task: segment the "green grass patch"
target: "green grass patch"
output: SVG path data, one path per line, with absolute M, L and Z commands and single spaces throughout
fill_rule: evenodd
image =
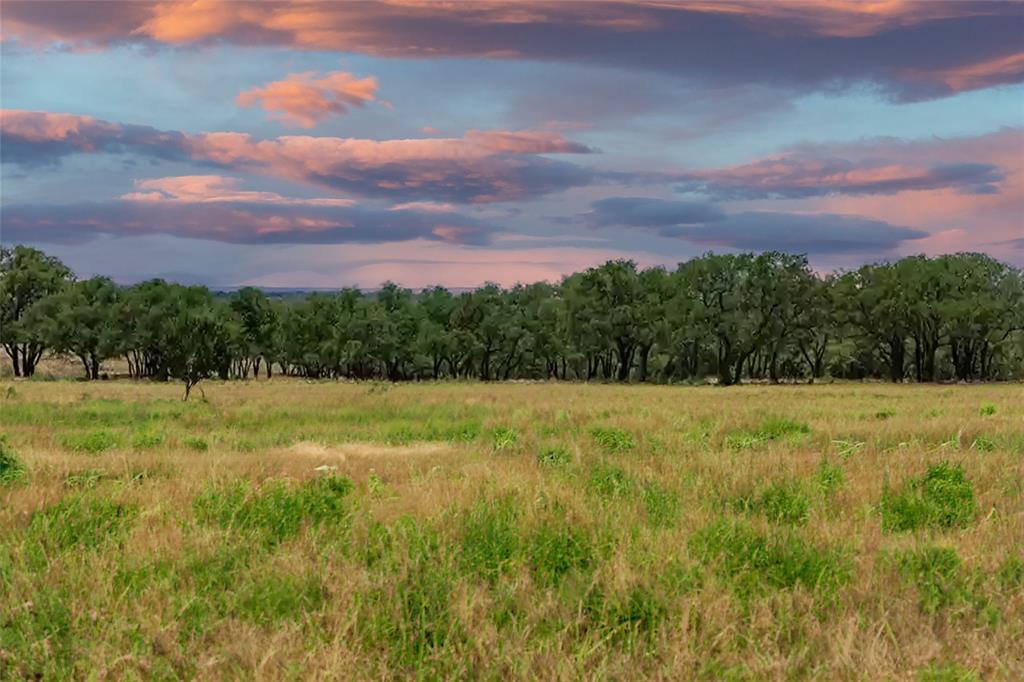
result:
M 518 526 L 520 511 L 514 496 L 507 495 L 496 499 L 480 499 L 465 513 L 462 521 L 460 561 L 464 570 L 477 575 L 493 583 L 501 575 L 513 569 L 519 559 L 520 543 Z
M 0 434 L 0 486 L 11 484 L 21 481 L 26 476 L 26 468 L 7 441 L 6 436 Z
M 881 514 L 883 531 L 891 532 L 905 532 L 929 527 L 944 529 L 964 527 L 973 521 L 977 511 L 972 484 L 966 477 L 963 466 L 942 462 L 930 467 L 922 477 L 911 479 L 901 492 L 891 491 L 886 483 L 879 509 Z
M 249 582 L 245 582 L 237 594 L 234 611 L 242 619 L 261 625 L 274 625 L 287 620 L 296 620 L 318 610 L 325 602 L 325 590 L 318 577 L 311 575 L 297 576 L 279 573 L 272 573 L 268 575 L 262 575 Z
M 799 483 L 794 481 L 777 481 L 769 484 L 756 494 L 738 497 L 729 504 L 736 512 L 762 514 L 770 521 L 798 525 L 806 523 L 809 517 L 811 502 L 810 497 Z
M 541 465 L 555 467 L 563 467 L 572 464 L 572 456 L 567 447 L 560 444 L 555 445 L 547 445 L 540 448 L 537 455 L 537 460 Z
M 97 454 L 118 447 L 120 443 L 118 435 L 109 431 L 102 430 L 84 433 L 64 435 L 61 440 L 63 447 L 74 452 L 92 454 Z
M 209 444 L 204 438 L 193 436 L 187 437 L 182 440 L 182 445 L 191 450 L 198 452 L 206 452 L 209 448 Z
M 719 576 L 728 581 L 742 594 L 748 595 L 759 592 L 764 588 L 793 588 L 799 586 L 821 595 L 829 596 L 852 578 L 852 563 L 845 553 L 833 548 L 821 548 L 811 545 L 793 533 L 785 533 L 768 536 L 757 532 L 748 524 L 723 519 L 712 523 L 691 536 L 688 545 L 690 551 L 702 564 L 713 567 Z
M 350 512 L 347 497 L 354 487 L 348 477 L 326 476 L 313 479 L 293 488 L 282 481 L 268 481 L 257 489 L 246 481 L 237 481 L 223 485 L 207 487 L 194 501 L 193 508 L 197 518 L 202 523 L 218 526 L 223 529 L 254 535 L 267 544 L 274 545 L 297 535 L 304 526 L 344 525 L 350 520 Z
M 626 430 L 616 427 L 596 427 L 591 430 L 590 435 L 595 442 L 606 451 L 612 453 L 619 453 L 628 451 L 637 447 L 637 442 L 633 435 Z
M 620 467 L 606 463 L 599 463 L 591 468 L 587 483 L 589 490 L 599 496 L 605 498 L 621 498 L 631 496 L 637 486 L 636 481 Z
M 491 436 L 492 442 L 492 446 L 495 451 L 509 450 L 515 447 L 518 441 L 518 435 L 515 430 L 507 427 L 498 427 L 493 430 Z
M 920 608 L 926 613 L 933 614 L 951 607 L 966 606 L 985 615 L 990 624 L 994 624 L 999 618 L 998 610 L 991 604 L 981 589 L 982 575 L 965 573 L 960 557 L 953 548 L 929 545 L 918 548 L 899 551 L 893 555 L 893 559 L 903 577 L 917 588 Z
M 979 415 L 984 417 L 985 416 L 991 416 L 995 415 L 999 411 L 996 405 L 992 403 L 984 403 L 979 409 Z
M 543 586 L 556 586 L 570 573 L 588 573 L 596 566 L 598 558 L 596 546 L 591 536 L 578 526 L 570 524 L 564 519 L 549 519 L 532 530 L 527 540 L 527 551 L 529 564 L 535 580 Z
M 90 496 L 71 495 L 33 514 L 28 529 L 28 535 L 46 546 L 62 551 L 73 548 L 87 550 L 96 549 L 108 541 L 121 537 L 134 522 L 136 515 L 136 508 L 109 500 Z

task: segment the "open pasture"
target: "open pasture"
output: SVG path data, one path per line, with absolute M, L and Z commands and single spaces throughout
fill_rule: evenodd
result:
M 436 678 L 537 679 L 1022 679 L 1024 670 L 1024 389 L 1019 385 L 951 386 L 844 384 L 808 386 L 672 387 L 551 384 L 381 384 L 272 380 L 268 382 L 204 383 L 205 397 L 182 402 L 177 384 L 113 382 L 0 382 L 0 679 L 328 679 Z

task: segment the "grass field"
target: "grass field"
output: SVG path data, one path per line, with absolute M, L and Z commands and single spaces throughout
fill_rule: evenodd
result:
M 206 398 L 180 402 L 181 386 L 116 382 L 0 382 L 0 431 L 7 436 L 0 459 L 0 678 L 275 679 L 483 678 L 554 679 L 1024 679 L 1024 389 L 1019 385 L 959 386 L 840 385 L 715 388 L 523 384 L 404 385 L 284 381 L 204 385 Z

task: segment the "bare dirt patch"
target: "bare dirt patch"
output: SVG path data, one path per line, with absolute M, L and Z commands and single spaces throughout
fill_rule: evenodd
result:
M 283 455 L 325 461 L 337 461 L 344 462 L 351 458 L 384 458 L 407 457 L 439 453 L 446 449 L 446 444 L 436 443 L 420 443 L 412 445 L 386 445 L 374 443 L 354 442 L 330 446 L 313 441 L 301 441 L 279 452 Z

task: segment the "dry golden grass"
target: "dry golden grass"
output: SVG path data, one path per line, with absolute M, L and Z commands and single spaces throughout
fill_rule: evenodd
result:
M 0 677 L 210 679 L 544 678 L 549 679 L 1024 679 L 1024 436 L 1024 389 L 1019 385 L 959 386 L 824 385 L 705 388 L 540 384 L 357 384 L 278 380 L 205 385 L 206 399 L 180 403 L 180 386 L 123 382 L 0 382 L 0 431 L 26 468 L 23 477 L 0 487 Z M 962 466 L 976 505 L 964 524 L 884 533 L 879 504 L 886 486 L 897 492 L 942 460 Z M 801 519 L 790 524 L 762 510 L 771 484 L 792 485 Z M 929 548 L 952 548 L 961 563 L 951 569 L 905 570 L 906 558 Z M 317 482 L 350 478 L 353 490 L 330 497 Z M 821 487 L 823 461 L 843 479 L 830 493 Z M 742 554 L 766 547 L 779 549 L 767 565 Z M 717 533 L 731 524 L 757 539 L 746 543 Z M 707 538 L 724 543 L 719 555 L 701 552 Z M 542 463 L 537 455 L 551 450 L 562 463 Z

